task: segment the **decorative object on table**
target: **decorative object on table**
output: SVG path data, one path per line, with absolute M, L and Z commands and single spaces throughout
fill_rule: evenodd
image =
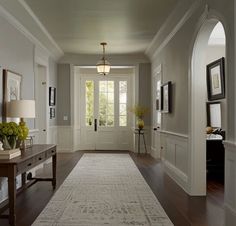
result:
M 221 128 L 221 103 L 219 102 L 211 102 L 207 103 L 207 126 L 209 126 L 215 128 Z
M 147 108 L 139 105 L 135 105 L 134 107 L 129 110 L 133 113 L 134 113 L 137 119 L 137 126 L 141 131 L 144 127 L 144 119 L 143 121 L 144 115 L 150 110 Z
M 172 91 L 171 88 L 172 84 L 169 80 L 169 82 L 165 83 L 161 86 L 161 112 L 164 113 L 171 113 L 171 94 L 172 96 L 171 91 Z
M 9 70 L 4 69 L 3 72 L 3 99 L 2 114 L 2 118 L 4 122 L 7 121 L 9 121 L 9 119 L 7 119 L 7 103 L 11 101 L 12 100 L 19 100 L 21 96 L 21 86 L 22 76 L 19 74 Z
M 3 150 L 0 151 L 0 159 L 10 159 L 18 156 L 21 155 L 20 148 L 22 142 L 28 134 L 28 128 L 23 127 L 22 125 L 18 125 L 17 123 L 13 122 L 2 122 L 4 123 L 0 123 L 0 141 L 2 142 L 2 146 Z
M 49 87 L 49 106 L 55 106 L 56 104 L 56 88 L 54 87 Z
M 111 66 L 109 62 L 105 59 L 105 46 L 108 44 L 104 42 L 101 42 L 103 43 L 99 43 L 103 46 L 103 55 L 102 59 L 97 62 L 96 66 L 97 68 L 97 72 L 100 74 L 105 76 L 105 75 L 109 74 Z
M 12 100 L 12 101 L 8 103 L 8 109 L 7 116 L 10 117 L 16 118 L 20 118 L 20 122 L 19 124 L 20 128 L 24 131 L 23 137 L 21 137 L 22 142 L 21 143 L 21 149 L 24 150 L 25 148 L 25 144 L 24 140 L 26 139 L 28 135 L 28 131 L 29 131 L 24 120 L 26 118 L 35 118 L 35 101 L 33 100 Z
M 213 128 L 209 126 L 207 126 L 206 129 L 206 133 L 208 134 L 212 134 L 213 130 Z
M 55 108 L 50 108 L 50 119 L 55 118 Z
M 207 82 L 208 98 L 210 101 L 215 100 L 221 99 L 225 98 L 225 75 L 224 62 L 224 58 L 221 58 L 207 65 Z

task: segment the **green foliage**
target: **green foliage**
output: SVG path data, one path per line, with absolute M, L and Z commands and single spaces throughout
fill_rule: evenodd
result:
M 19 126 L 17 123 L 13 122 L 2 122 L 4 123 L 0 123 L 0 140 L 3 144 L 3 148 L 7 150 L 17 148 L 20 146 L 21 141 L 25 140 L 28 135 L 29 130 L 25 124 L 24 122 L 19 123 Z
M 139 105 L 135 105 L 134 107 L 130 109 L 131 112 L 135 114 L 135 116 L 139 119 L 143 119 L 144 115 L 150 110 L 147 108 Z

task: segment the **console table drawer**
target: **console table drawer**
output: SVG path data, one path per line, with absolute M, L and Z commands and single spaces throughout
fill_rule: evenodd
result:
M 34 157 L 36 158 L 34 160 L 36 164 L 40 164 L 40 163 L 45 161 L 46 159 L 46 153 L 45 152 L 40 154 Z
M 56 154 L 56 150 L 54 149 L 50 149 L 52 150 L 48 150 L 46 154 L 46 158 L 48 158 Z
M 36 162 L 35 163 L 35 158 L 32 158 L 27 160 L 23 162 L 22 162 L 17 165 L 17 173 L 25 172 L 30 169 L 34 166 Z

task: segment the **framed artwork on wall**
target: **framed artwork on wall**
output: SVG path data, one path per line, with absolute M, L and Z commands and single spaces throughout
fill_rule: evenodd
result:
M 225 98 L 225 75 L 224 62 L 224 58 L 221 58 L 207 65 L 207 83 L 208 99 L 209 101 L 221 99 Z
M 209 126 L 215 128 L 221 128 L 221 103 L 219 102 L 211 102 L 207 103 L 207 126 Z
M 3 100 L 2 113 L 2 117 L 3 121 L 7 121 L 7 102 L 9 102 L 12 100 L 19 100 L 21 97 L 21 90 L 22 76 L 19 74 L 9 70 L 4 69 L 3 72 Z
M 166 83 L 161 86 L 161 109 L 162 113 L 171 113 L 171 87 L 172 83 L 170 81 Z
M 56 118 L 55 117 L 55 108 L 50 108 L 50 119 Z
M 55 106 L 56 102 L 56 88 L 54 87 L 49 87 L 49 106 Z

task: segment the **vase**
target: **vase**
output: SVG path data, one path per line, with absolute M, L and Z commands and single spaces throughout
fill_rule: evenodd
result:
M 137 122 L 137 126 L 139 130 L 142 130 L 144 127 L 144 120 L 140 119 L 138 119 Z

